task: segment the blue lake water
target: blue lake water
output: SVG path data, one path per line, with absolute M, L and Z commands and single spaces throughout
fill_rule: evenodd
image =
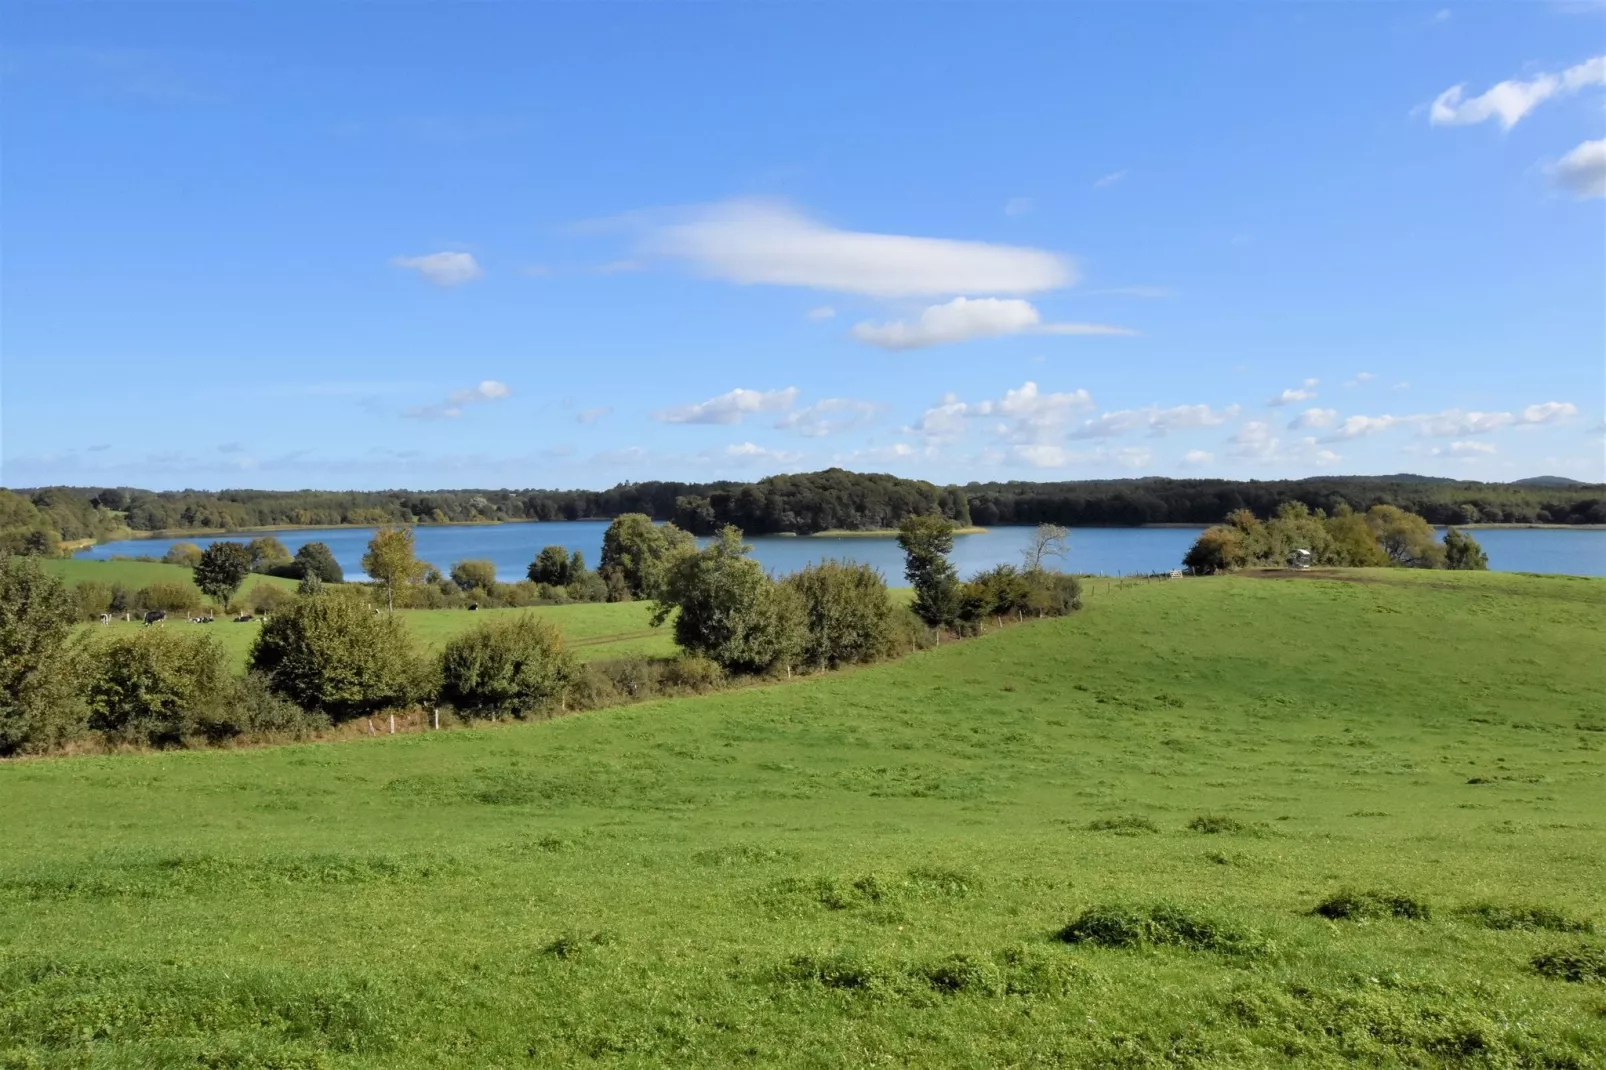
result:
M 499 579 L 510 582 L 525 578 L 527 566 L 541 547 L 552 544 L 583 552 L 590 567 L 598 563 L 606 520 L 416 527 L 418 555 L 444 572 L 463 559 L 488 559 L 495 563 Z M 1488 554 L 1492 570 L 1606 576 L 1606 530 L 1510 528 L 1472 531 Z M 1113 575 L 1156 572 L 1179 567 L 1182 556 L 1199 533 L 1197 528 L 1078 528 L 1071 531 L 1069 555 L 1062 565 L 1068 571 Z M 768 537 L 752 537 L 755 558 L 775 574 L 784 574 L 826 558 L 850 559 L 877 567 L 893 585 L 902 585 L 903 557 L 894 539 L 879 537 Z M 999 526 L 984 533 L 957 536 L 952 557 L 963 577 L 1001 563 L 1018 563 L 1032 528 Z M 273 532 L 292 552 L 309 541 L 326 542 L 350 579 L 362 578 L 360 561 L 374 528 L 336 528 Z M 78 556 L 101 560 L 116 555 L 163 555 L 174 542 L 192 541 L 204 546 L 215 539 L 137 539 L 100 545 Z M 225 538 L 242 541 L 252 536 L 241 532 Z

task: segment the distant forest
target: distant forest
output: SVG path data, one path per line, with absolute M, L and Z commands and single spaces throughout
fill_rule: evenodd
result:
M 1359 512 L 1382 503 L 1418 513 L 1433 523 L 1606 523 L 1606 485 L 1544 482 L 1491 484 L 1406 475 L 1369 477 L 1341 476 L 1279 481 L 1153 478 L 1042 483 L 1016 482 L 940 486 L 922 481 L 833 469 L 817 473 L 772 476 L 753 483 L 626 482 L 606 490 L 276 491 L 231 490 L 154 492 L 131 488 L 44 488 L 0 493 L 0 541 L 15 552 L 25 540 L 42 550 L 53 534 L 64 540 L 105 539 L 135 533 L 207 529 L 236 530 L 282 525 L 324 526 L 608 518 L 637 511 L 704 535 L 731 523 L 750 535 L 891 528 L 912 513 L 937 513 L 962 525 L 1059 524 L 1070 526 L 1127 526 L 1164 523 L 1213 524 L 1240 507 L 1266 519 L 1282 502 L 1295 501 L 1330 512 L 1343 502 Z

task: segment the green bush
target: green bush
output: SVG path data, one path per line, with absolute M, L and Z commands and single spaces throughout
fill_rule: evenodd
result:
M 327 545 L 321 542 L 308 542 L 298 549 L 293 559 L 294 578 L 303 578 L 309 575 L 315 575 L 324 583 L 343 583 L 343 571 Z
M 305 739 L 330 726 L 330 718 L 322 713 L 306 711 L 272 691 L 267 678 L 253 671 L 235 682 L 229 700 L 206 712 L 197 726 L 199 733 L 210 742 L 217 743 L 236 738 L 262 740 Z
M 264 624 L 250 652 L 251 667 L 265 675 L 272 690 L 307 710 L 323 711 L 338 720 L 368 714 L 385 707 L 405 703 L 417 695 L 419 674 L 412 650 L 412 637 L 403 623 L 392 615 L 377 613 L 367 599 L 344 594 L 328 593 L 298 599 Z
M 548 710 L 560 703 L 577 672 L 576 662 L 564 649 L 561 636 L 551 624 L 533 615 L 520 614 L 507 619 L 486 623 L 447 642 L 439 658 L 440 697 L 460 712 L 476 716 L 525 715 L 533 711 Z
M 777 666 L 789 666 L 803 644 L 804 627 L 803 612 L 794 589 L 771 581 L 759 564 L 746 556 L 748 550 L 736 529 L 728 526 L 714 542 L 700 552 L 682 554 L 671 561 L 656 599 L 653 623 L 661 626 L 673 613 L 675 638 L 682 649 L 707 656 L 728 672 L 760 673 Z
M 867 662 L 885 654 L 891 639 L 893 607 L 883 577 L 874 569 L 866 565 L 828 560 L 790 575 L 782 583 L 796 595 L 803 618 L 803 644 L 799 656 L 804 664 L 832 669 L 844 664 Z
M 199 564 L 202 553 L 201 548 L 193 542 L 177 542 L 170 547 L 160 560 L 165 563 L 178 565 L 192 568 Z
M 269 615 L 279 611 L 288 605 L 294 598 L 290 592 L 273 584 L 260 582 L 248 592 L 245 600 L 252 612 L 261 615 Z
M 1581 944 L 1571 947 L 1557 948 L 1535 955 L 1530 961 L 1536 972 L 1544 976 L 1575 983 L 1594 982 L 1606 982 L 1606 947 L 1586 944 Z
M 1234 954 L 1259 954 L 1270 946 L 1259 934 L 1194 914 L 1173 904 L 1160 904 L 1146 908 L 1130 908 L 1118 905 L 1091 906 L 1056 935 L 1066 943 L 1089 943 L 1110 948 L 1133 948 L 1147 946 L 1174 946 L 1192 950 Z
M 496 572 L 494 563 L 489 560 L 476 559 L 459 561 L 451 568 L 450 575 L 451 581 L 461 590 L 472 594 L 476 588 L 488 591 L 496 586 Z
M 198 733 L 202 725 L 223 716 L 236 688 L 227 651 L 210 634 L 153 628 L 117 635 L 103 642 L 93 653 L 88 694 L 91 727 L 113 741 L 164 746 L 179 745 Z
M 1341 890 L 1314 907 L 1313 913 L 1331 920 L 1345 920 L 1356 921 L 1391 918 L 1410 920 L 1428 920 L 1432 913 L 1428 904 L 1412 897 L 1394 892 L 1373 890 L 1363 891 Z
M 662 663 L 659 672 L 659 682 L 663 688 L 680 692 L 703 693 L 716 689 L 724 682 L 724 673 L 718 664 L 707 658 L 696 654 L 686 654 Z
M 78 582 L 72 589 L 77 602 L 78 616 L 82 619 L 93 619 L 111 611 L 114 594 L 111 585 L 96 580 Z
M 199 589 L 189 583 L 177 582 L 157 582 L 142 588 L 135 593 L 133 608 L 138 611 L 184 612 L 198 608 L 203 604 L 203 597 Z
M 1444 567 L 1453 570 L 1488 570 L 1488 555 L 1474 538 L 1454 528 L 1449 528 L 1443 538 L 1444 558 Z
M 83 650 L 73 637 L 80 602 L 59 578 L 46 574 L 36 560 L 0 558 L 0 755 L 49 749 L 72 739 L 83 731 L 84 711 L 77 694 L 84 666 Z

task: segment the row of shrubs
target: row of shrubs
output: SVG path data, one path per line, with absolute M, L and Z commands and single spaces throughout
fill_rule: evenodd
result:
M 197 587 L 187 582 L 158 582 L 137 589 L 123 584 L 86 580 L 72 586 L 78 619 L 95 620 L 106 614 L 117 616 L 155 611 L 182 613 L 204 610 L 217 611 Z M 279 586 L 259 583 L 237 597 L 229 608 L 260 614 L 269 614 L 285 604 L 292 598 L 291 592 Z
M 425 706 L 462 720 L 536 717 L 658 696 L 706 691 L 745 677 L 827 670 L 901 655 L 937 642 L 938 632 L 913 612 L 894 603 L 880 574 L 867 566 L 829 561 L 776 581 L 751 557 L 733 528 L 702 550 L 676 553 L 656 582 L 655 623 L 670 623 L 683 654 L 674 659 L 581 663 L 551 624 L 530 614 L 493 618 L 453 638 L 433 657 L 421 656 L 402 618 L 376 610 L 368 587 L 304 580 L 297 595 L 263 584 L 246 593 L 272 590 L 272 611 L 259 630 L 244 678 L 234 675 L 225 647 L 209 632 L 153 628 L 84 635 L 75 627 L 86 611 L 85 591 L 68 589 L 29 558 L 0 563 L 0 646 L 0 754 L 61 748 L 92 734 L 104 742 L 164 746 L 241 738 L 300 737 L 383 710 Z M 1039 613 L 1071 611 L 1079 602 L 1079 589 L 1071 576 L 1004 568 L 964 586 L 987 618 L 1035 607 Z

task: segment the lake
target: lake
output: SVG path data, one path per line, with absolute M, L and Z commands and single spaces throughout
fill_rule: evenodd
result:
M 525 578 L 527 566 L 541 547 L 552 544 L 583 552 L 588 566 L 597 566 L 606 521 L 574 521 L 416 527 L 418 555 L 444 572 L 461 559 L 487 559 L 495 563 L 499 579 L 510 582 Z M 1606 576 L 1606 530 L 1509 528 L 1472 531 L 1488 553 L 1492 570 Z M 1156 572 L 1177 568 L 1200 528 L 1080 528 L 1071 530 L 1069 555 L 1062 565 L 1068 571 L 1112 575 Z M 771 571 L 781 575 L 826 558 L 850 559 L 877 567 L 894 586 L 902 585 L 903 556 L 892 537 L 799 537 L 769 536 L 751 538 L 755 558 Z M 1002 563 L 1018 563 L 1032 528 L 1008 526 L 956 537 L 952 558 L 963 577 Z M 360 561 L 374 528 L 333 528 L 271 532 L 293 552 L 307 541 L 327 543 L 349 579 L 363 578 Z M 125 540 L 99 545 L 78 556 L 101 560 L 112 556 L 163 555 L 174 542 L 191 541 L 205 546 L 215 538 Z M 249 532 L 225 537 L 237 541 L 251 538 Z

